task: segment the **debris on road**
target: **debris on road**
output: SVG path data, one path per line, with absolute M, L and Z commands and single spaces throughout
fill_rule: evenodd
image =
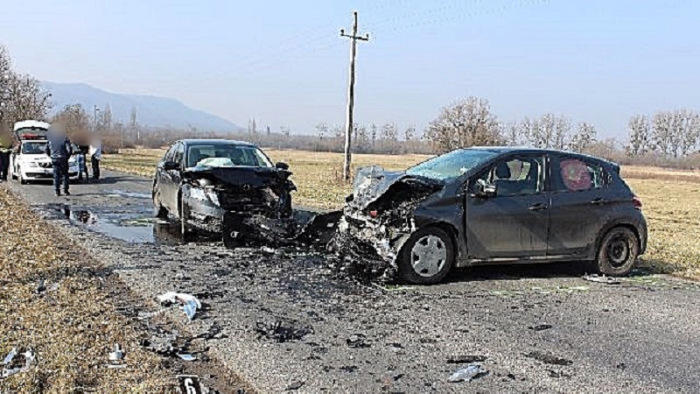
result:
M 352 348 L 368 348 L 372 346 L 370 344 L 366 342 L 366 336 L 363 334 L 352 334 L 346 341 L 347 345 Z
M 124 353 L 120 347 L 119 344 L 115 344 L 114 349 L 114 351 L 109 353 L 109 360 L 112 361 L 118 361 L 123 359 L 124 355 Z
M 305 326 L 297 328 L 293 327 L 290 322 L 289 326 L 284 326 L 282 321 L 278 321 L 271 323 L 257 322 L 255 331 L 259 334 L 258 339 L 265 337 L 279 343 L 283 343 L 292 340 L 301 340 L 305 336 L 309 334 L 313 334 L 315 330 L 310 326 Z
M 157 297 L 161 305 L 167 306 L 172 304 L 179 303 L 181 307 L 190 321 L 194 319 L 195 314 L 197 310 L 202 308 L 200 301 L 195 297 L 189 294 L 180 293 L 172 292 L 168 292 Z
M 4 379 L 15 374 L 22 372 L 26 372 L 34 361 L 35 359 L 35 355 L 33 351 L 29 349 L 22 353 L 18 353 L 17 348 L 13 348 L 3 360 L 3 368 L 1 376 L 0 374 L 0 379 Z
M 194 361 L 197 359 L 196 356 L 193 355 L 188 353 L 178 353 L 177 356 L 181 359 L 185 361 Z
M 552 325 L 548 324 L 540 324 L 533 326 L 529 326 L 528 329 L 535 331 L 542 331 L 547 330 L 553 327 Z
M 477 364 L 472 364 L 465 367 L 461 368 L 457 370 L 448 378 L 448 382 L 455 383 L 464 381 L 468 382 L 479 377 L 484 375 L 489 372 L 483 369 Z
M 305 382 L 303 381 L 294 381 L 296 382 L 292 382 L 286 389 L 286 391 L 294 391 L 298 390 L 302 387 L 304 386 Z
M 573 364 L 573 361 L 555 356 L 551 354 L 538 351 L 535 351 L 525 354 L 526 357 L 532 358 L 547 364 L 560 365 L 565 366 Z
M 487 358 L 486 356 L 478 355 L 454 355 L 447 358 L 447 363 L 452 364 L 462 364 L 478 362 L 484 362 Z
M 584 275 L 582 278 L 587 281 L 606 284 L 620 284 L 621 282 L 620 280 L 614 277 L 603 275 L 591 274 L 593 275 Z

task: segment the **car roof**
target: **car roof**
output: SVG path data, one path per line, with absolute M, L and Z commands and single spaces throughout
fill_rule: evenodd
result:
M 257 147 L 257 145 L 248 142 L 235 140 L 221 139 L 182 139 L 184 140 L 178 140 L 186 145 L 209 144 L 232 145 L 239 145 L 244 146 Z
M 530 153 L 551 154 L 555 154 L 579 157 L 607 163 L 614 165 L 616 164 L 606 159 L 581 153 L 557 149 L 516 146 L 473 146 L 465 149 L 470 149 L 483 150 L 501 154 L 514 154 L 520 153 L 525 154 Z
M 14 131 L 21 130 L 19 129 L 26 128 L 35 128 L 48 130 L 50 126 L 50 124 L 45 122 L 33 120 L 26 120 L 24 121 L 16 122 L 14 125 Z

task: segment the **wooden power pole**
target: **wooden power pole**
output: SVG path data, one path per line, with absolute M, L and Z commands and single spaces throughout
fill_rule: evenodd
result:
M 358 13 L 356 10 L 353 14 L 353 25 L 351 34 L 345 34 L 344 28 L 340 30 L 341 37 L 350 37 L 351 44 L 348 95 L 345 140 L 343 177 L 345 181 L 349 181 L 351 176 L 350 172 L 351 160 L 351 153 L 353 126 L 354 93 L 355 77 L 355 72 L 356 48 L 357 40 L 364 41 L 369 41 L 369 33 L 362 37 L 358 36 Z

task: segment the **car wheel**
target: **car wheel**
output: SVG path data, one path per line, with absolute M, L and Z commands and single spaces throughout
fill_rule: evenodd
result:
M 156 183 L 154 183 L 152 195 L 153 196 L 154 212 L 155 217 L 165 219 L 168 217 L 168 210 L 162 205 L 162 201 L 160 193 L 160 189 Z
M 455 258 L 453 240 L 447 232 L 437 227 L 426 227 L 415 232 L 404 245 L 399 256 L 398 267 L 401 278 L 408 282 L 418 284 L 434 284 L 443 280 L 452 268 Z
M 601 241 L 599 248 L 596 262 L 598 270 L 601 274 L 616 276 L 623 276 L 629 273 L 638 256 L 639 244 L 637 237 L 631 229 L 624 227 L 615 227 L 606 234 Z

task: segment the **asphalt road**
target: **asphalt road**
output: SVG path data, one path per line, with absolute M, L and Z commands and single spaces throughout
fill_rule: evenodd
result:
M 195 331 L 204 331 L 216 324 L 223 328 L 224 338 L 208 340 L 209 353 L 264 393 L 296 388 L 303 392 L 700 392 L 700 286 L 695 283 L 639 271 L 616 286 L 583 281 L 584 265 L 574 264 L 480 268 L 455 272 L 445 284 L 427 287 L 378 286 L 358 284 L 332 268 L 333 256 L 305 249 L 276 250 L 265 248 L 229 250 L 213 239 L 199 239 L 183 245 L 177 232 L 178 226 L 155 222 L 150 217 L 150 180 L 106 171 L 102 183 L 71 186 L 72 197 L 54 197 L 50 185 L 5 184 L 50 222 L 92 253 L 85 258 L 99 259 L 137 293 L 149 300 L 164 292 L 174 290 L 196 295 L 205 306 L 188 326 Z M 465 364 L 447 362 L 453 356 L 480 356 L 480 365 L 486 372 L 470 382 L 448 383 L 448 376 Z M 279 323 L 278 336 L 261 334 L 258 328 L 272 329 Z M 186 320 L 179 310 L 170 310 L 174 319 Z

